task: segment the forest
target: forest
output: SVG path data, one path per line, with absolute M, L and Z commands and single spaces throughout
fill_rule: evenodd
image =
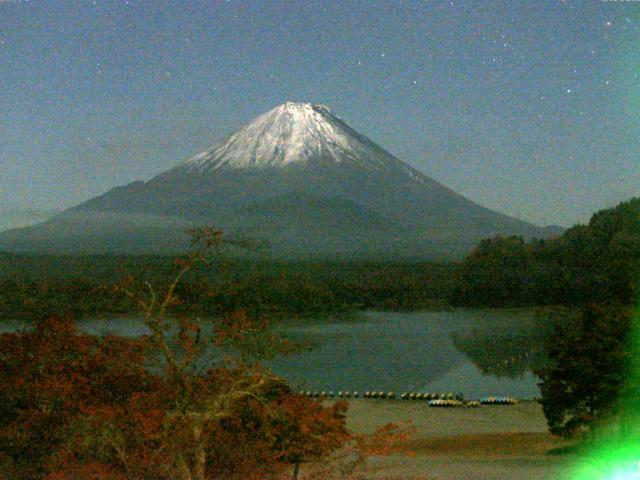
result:
M 279 262 L 232 258 L 221 258 L 210 268 L 189 272 L 177 287 L 177 292 L 183 301 L 175 308 L 176 312 L 212 317 L 242 309 L 252 314 L 290 320 L 366 309 L 389 310 L 415 310 L 446 307 L 447 297 L 452 285 L 454 265 L 437 263 Z M 166 284 L 171 281 L 176 270 L 175 258 L 158 256 L 68 256 L 18 255 L 5 253 L 0 255 L 0 288 L 4 293 L 0 300 L 0 317 L 26 320 L 45 317 L 49 314 L 69 313 L 79 318 L 135 313 L 135 307 L 114 290 L 113 285 L 123 282 Z
M 521 237 L 499 237 L 482 241 L 456 270 L 456 278 L 450 296 L 451 304 L 459 306 L 491 307 L 547 305 L 577 305 L 596 302 L 617 302 L 630 305 L 638 298 L 640 271 L 640 198 L 634 198 L 613 208 L 602 210 L 594 214 L 587 225 L 577 225 L 569 229 L 558 238 L 526 241 Z

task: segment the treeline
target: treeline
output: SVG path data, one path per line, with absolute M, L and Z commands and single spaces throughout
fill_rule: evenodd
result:
M 277 262 L 230 259 L 217 261 L 210 267 L 191 272 L 179 285 L 177 291 L 181 303 L 174 308 L 177 313 L 214 316 L 242 310 L 252 315 L 287 318 L 311 316 L 365 309 L 408 310 L 442 307 L 451 289 L 454 266 L 450 264 L 411 263 Z M 144 289 L 144 282 L 167 287 L 177 269 L 174 258 L 152 256 L 33 256 L 3 254 L 0 258 L 0 318 L 25 319 L 45 318 L 48 314 L 66 312 L 78 318 L 95 316 L 128 314 L 136 311 L 136 306 L 131 304 L 116 286 L 130 279 L 132 289 Z
M 576 305 L 591 303 L 614 302 L 630 305 L 638 297 L 640 274 L 640 198 L 634 198 L 613 208 L 600 211 L 593 215 L 588 225 L 576 225 L 556 239 L 524 241 L 522 237 L 499 237 L 482 241 L 457 269 L 450 298 L 452 304 L 468 306 L 489 306 Z

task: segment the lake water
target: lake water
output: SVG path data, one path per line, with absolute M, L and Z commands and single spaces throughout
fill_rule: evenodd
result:
M 530 368 L 541 361 L 544 330 L 529 310 L 454 310 L 441 312 L 400 313 L 390 312 L 365 312 L 355 317 L 287 327 L 282 332 L 293 340 L 312 343 L 313 349 L 267 362 L 274 372 L 288 379 L 295 389 L 335 391 L 344 390 L 380 390 L 450 393 L 463 393 L 466 398 L 477 398 L 490 395 L 532 398 L 539 396 L 537 381 Z M 117 318 L 80 321 L 82 331 L 103 334 L 107 332 L 130 336 L 146 334 L 146 328 L 140 319 Z M 22 322 L 0 322 L 0 331 L 14 331 L 25 326 Z
M 360 322 L 347 321 L 303 326 L 289 329 L 288 334 L 294 339 L 315 341 L 318 345 L 312 350 L 270 362 L 274 371 L 285 377 L 297 388 L 315 390 L 368 390 L 463 393 L 467 399 L 491 395 L 531 398 L 539 396 L 538 379 L 531 373 L 531 366 L 540 361 L 542 337 L 538 325 L 531 311 L 484 310 L 456 310 L 449 312 L 395 313 L 366 312 Z

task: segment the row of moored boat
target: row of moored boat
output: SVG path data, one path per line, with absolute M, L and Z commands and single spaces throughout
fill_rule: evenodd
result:
M 429 401 L 429 406 L 438 407 L 455 407 L 459 406 L 472 407 L 478 407 L 481 405 L 514 405 L 519 401 L 512 397 L 484 397 L 480 400 L 471 400 L 465 401 L 461 393 L 456 394 L 450 393 L 436 393 L 404 392 L 398 397 L 402 400 Z M 313 398 L 355 398 L 396 400 L 396 393 L 392 391 L 387 392 L 383 391 L 366 391 L 362 394 L 358 391 L 308 391 L 301 390 L 298 394 Z

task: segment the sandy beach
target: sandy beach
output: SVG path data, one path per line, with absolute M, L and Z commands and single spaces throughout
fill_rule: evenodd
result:
M 362 400 L 350 400 L 347 423 L 353 433 L 370 433 L 386 423 L 398 423 L 411 420 L 417 429 L 416 434 L 403 445 L 413 452 L 412 456 L 394 455 L 369 458 L 364 466 L 356 470 L 354 478 L 379 479 L 476 480 L 511 479 L 528 480 L 553 479 L 569 479 L 568 465 L 574 458 L 566 456 L 546 455 L 550 449 L 566 445 L 566 441 L 553 436 L 547 430 L 544 416 L 540 405 L 532 401 L 527 401 L 511 406 L 484 406 L 477 408 L 434 408 L 421 401 L 396 401 Z

